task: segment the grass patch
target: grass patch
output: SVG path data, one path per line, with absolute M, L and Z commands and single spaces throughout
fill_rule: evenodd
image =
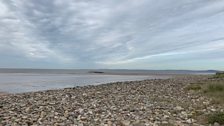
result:
M 224 80 L 220 80 L 216 79 L 218 80 L 208 80 L 201 83 L 193 83 L 189 85 L 186 88 L 185 86 L 185 90 L 190 91 L 194 91 L 205 94 L 206 95 L 212 98 L 212 102 L 215 104 L 224 104 Z
M 224 78 L 224 72 L 218 72 L 212 77 L 215 78 Z
M 210 92 L 223 92 L 224 90 L 224 84 L 209 84 L 207 88 L 207 91 Z
M 189 90 L 190 91 L 196 91 L 196 92 L 204 95 L 210 98 L 211 98 L 212 101 L 211 104 L 217 104 L 224 105 L 224 79 L 219 79 L 222 77 L 224 78 L 224 74 L 222 75 L 214 75 L 218 78 L 209 79 L 205 81 L 204 79 L 201 83 L 195 83 L 188 85 L 185 89 Z M 201 122 L 206 125 L 207 123 L 212 124 L 213 124 L 216 122 L 220 124 L 220 125 L 224 125 L 224 112 L 219 112 L 209 115 L 200 115 L 200 113 L 195 113 L 192 118 L 195 118 Z
M 202 89 L 201 85 L 197 84 L 191 84 L 187 86 L 186 89 L 187 90 L 192 90 L 197 91 Z
M 224 113 L 222 112 L 217 113 L 213 114 L 208 117 L 208 123 L 213 124 L 216 122 L 222 125 L 223 123 L 224 125 Z
M 213 102 L 216 103 L 224 103 L 224 81 L 210 81 L 212 82 L 207 82 L 207 84 L 205 84 L 203 88 L 203 92 L 207 95 L 213 98 Z

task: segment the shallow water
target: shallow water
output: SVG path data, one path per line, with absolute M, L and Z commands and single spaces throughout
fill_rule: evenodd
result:
M 57 89 L 69 87 L 81 86 L 90 85 L 94 85 L 112 82 L 125 81 L 143 80 L 148 79 L 153 79 L 157 78 L 158 79 L 169 78 L 168 76 L 150 75 L 108 75 L 88 74 L 53 74 L 33 73 L 0 73 L 0 92 L 17 93 L 46 90 L 53 89 Z

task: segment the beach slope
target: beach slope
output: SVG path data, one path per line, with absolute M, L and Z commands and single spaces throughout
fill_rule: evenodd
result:
M 120 82 L 104 84 L 95 86 L 91 86 L 68 88 L 60 90 L 53 90 L 12 95 L 1 96 L 0 101 L 0 124 L 5 125 L 77 125 L 81 126 L 85 125 L 122 126 L 131 125 L 135 126 L 154 125 L 198 125 L 207 123 L 204 118 L 209 114 L 218 111 L 222 111 L 222 107 L 219 105 L 214 105 L 209 97 L 187 90 L 186 87 L 190 84 L 208 80 L 208 76 L 182 76 L 169 79 L 157 79 L 140 81 Z

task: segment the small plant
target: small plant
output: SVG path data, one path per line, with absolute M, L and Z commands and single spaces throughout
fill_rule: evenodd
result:
M 202 89 L 200 85 L 198 84 L 192 84 L 188 86 L 187 85 L 186 90 L 192 90 L 197 91 Z
M 216 122 L 222 125 L 223 123 L 224 125 L 224 113 L 222 112 L 223 113 L 219 112 L 221 113 L 216 113 L 209 116 L 208 119 L 208 123 L 213 124 Z

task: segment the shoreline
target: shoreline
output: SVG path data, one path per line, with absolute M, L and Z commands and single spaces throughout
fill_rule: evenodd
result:
M 16 93 L 8 92 L 1 92 L 0 90 L 0 97 L 3 96 L 11 95 L 15 95 L 27 93 L 43 92 L 55 90 L 61 90 L 69 88 L 83 87 L 83 88 L 91 86 L 96 86 L 105 85 L 113 83 L 127 82 L 128 83 L 140 81 L 153 80 L 155 80 L 162 79 L 162 80 L 175 78 L 189 76 L 187 77 L 194 76 L 210 76 L 208 75 L 197 75 L 179 74 L 181 75 L 176 74 L 170 75 L 165 74 L 161 74 L 155 75 L 157 74 L 151 74 L 153 75 L 148 75 L 149 77 L 154 76 L 159 76 L 159 78 L 152 78 L 139 80 L 121 81 L 116 81 L 105 83 L 93 84 L 76 86 L 70 87 L 60 88 L 41 90 L 34 91 L 20 92 Z M 125 74 L 126 75 L 122 74 L 102 74 L 102 76 L 105 75 L 105 76 L 107 75 L 128 76 L 148 76 L 146 75 L 142 75 L 144 74 L 139 75 L 135 75 L 129 74 L 131 75 Z M 94 75 L 98 75 L 96 74 L 91 74 Z
M 190 76 L 177 76 L 167 79 L 154 79 L 138 81 L 130 81 L 110 83 L 97 85 L 81 86 L 70 88 L 24 93 L 8 95 L 4 97 L 1 97 L 0 104 L 0 124 L 7 125 L 64 125 L 97 125 L 110 126 L 117 125 L 115 126 L 144 125 L 167 125 L 171 124 L 176 125 L 195 125 L 195 126 L 203 124 L 203 121 L 193 116 L 196 111 L 201 113 L 200 117 L 202 118 L 212 112 L 221 110 L 221 106 L 212 104 L 211 99 L 204 96 L 193 93 L 187 92 L 183 89 L 189 84 L 207 80 L 209 76 L 202 76 L 192 75 Z
M 0 79 L 4 79 L 3 80 L 0 85 L 0 91 L 7 93 L 12 93 L 12 94 L 16 93 L 30 92 L 43 91 L 55 89 L 60 89 L 78 86 L 95 85 L 104 84 L 112 82 L 118 82 L 141 80 L 159 78 L 166 79 L 172 77 L 172 75 L 147 75 L 149 76 L 143 75 L 108 75 L 104 74 L 100 75 L 96 74 L 81 76 L 83 75 L 77 75 L 79 76 L 73 75 L 69 76 L 65 75 L 59 76 L 61 75 L 52 75 L 52 76 L 48 74 L 47 76 L 43 75 L 32 75 L 28 74 L 29 76 L 24 75 L 20 75 L 18 76 L 12 75 L 0 76 Z M 18 80 L 18 81 L 15 80 L 19 79 Z

